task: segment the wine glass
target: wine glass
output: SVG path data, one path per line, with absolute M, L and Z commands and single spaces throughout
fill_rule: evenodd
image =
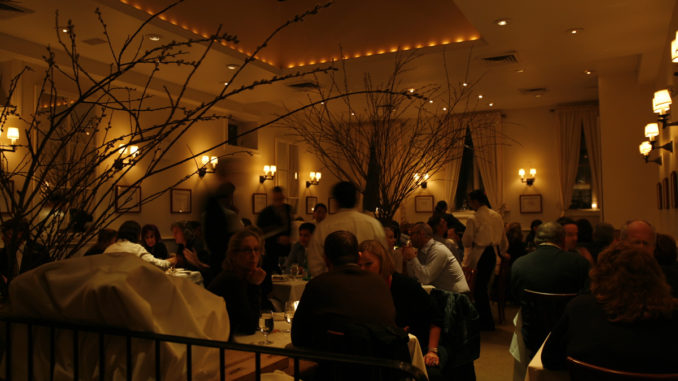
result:
M 263 341 L 258 344 L 267 345 L 274 343 L 268 339 L 269 332 L 272 332 L 274 325 L 273 316 L 271 310 L 264 310 L 261 314 L 259 321 L 259 330 L 263 333 L 264 337 L 264 341 Z
M 296 279 L 299 273 L 299 265 L 297 264 L 292 264 L 290 267 L 289 273 L 290 273 L 292 279 Z
M 291 327 L 292 322 L 295 311 L 295 302 L 293 301 L 287 301 L 285 304 L 284 316 L 285 320 L 290 326 Z M 289 330 L 285 330 L 285 332 L 289 332 Z
M 283 257 L 281 256 L 279 257 L 278 258 L 278 263 L 280 271 L 280 274 L 285 274 L 285 265 L 284 267 L 287 257 Z

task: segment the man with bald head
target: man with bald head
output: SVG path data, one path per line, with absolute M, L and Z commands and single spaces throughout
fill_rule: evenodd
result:
M 622 226 L 620 237 L 621 240 L 641 249 L 651 254 L 654 252 L 656 240 L 656 232 L 653 226 L 648 222 L 644 220 L 630 220 Z

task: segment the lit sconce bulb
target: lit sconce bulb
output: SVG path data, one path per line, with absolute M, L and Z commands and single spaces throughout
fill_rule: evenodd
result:
M 311 180 L 315 180 L 316 173 L 314 172 L 310 172 L 310 175 L 309 176 Z
M 522 178 L 524 178 L 526 173 L 526 171 L 522 168 L 520 169 L 519 170 L 519 176 Z
M 424 182 L 425 181 L 427 181 L 429 177 L 429 174 L 427 173 L 423 175 Z
M 7 131 L 7 136 L 10 140 L 11 141 L 11 145 L 15 145 L 16 142 L 19 138 L 19 129 L 16 127 L 9 127 Z
M 671 95 L 667 89 L 663 89 L 655 92 L 653 99 L 653 111 L 660 115 L 666 115 L 669 113 L 672 102 Z
M 271 173 L 274 174 L 276 173 L 277 169 L 278 168 L 274 165 L 271 165 L 270 168 Z
M 215 168 L 218 163 L 218 157 L 216 156 L 211 156 L 210 161 L 211 166 L 214 168 Z
M 268 174 L 270 171 L 271 170 L 269 165 L 265 165 L 263 171 L 264 169 L 264 173 Z
M 138 146 L 130 146 L 130 155 L 135 157 L 138 156 L 139 152 L 138 150 Z
M 121 153 L 121 155 L 125 153 L 126 149 L 124 144 L 119 144 L 119 149 L 118 151 L 120 155 Z
M 643 141 L 639 146 L 639 152 L 644 156 L 648 156 L 652 150 L 652 146 L 650 142 L 648 141 Z
M 672 62 L 677 63 L 678 63 L 678 30 L 676 33 L 676 37 L 671 43 L 671 56 Z
M 592 202 L 591 207 L 592 209 L 596 209 L 598 208 L 598 204 L 596 202 Z
M 534 177 L 536 174 L 536 170 L 535 168 L 531 168 L 529 174 L 530 172 L 530 176 Z
M 203 155 L 205 156 L 202 156 L 201 160 L 203 165 L 207 165 L 208 164 L 210 160 L 209 156 Z
M 416 172 L 413 176 L 413 177 L 415 181 L 419 181 L 420 177 L 421 176 L 417 173 Z
M 659 132 L 658 124 L 656 123 L 650 123 L 645 126 L 644 134 L 645 132 L 645 137 L 652 141 L 658 136 Z

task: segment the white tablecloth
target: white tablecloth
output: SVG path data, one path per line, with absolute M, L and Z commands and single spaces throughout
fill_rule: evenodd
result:
M 544 368 L 541 360 L 541 356 L 545 341 L 530 362 L 528 366 L 525 378 L 526 381 L 570 381 L 569 373 L 566 371 L 557 371 L 549 370 Z
M 186 278 L 197 285 L 204 286 L 204 279 L 199 271 L 193 271 L 180 268 L 174 269 L 168 269 L 165 273 L 171 276 L 182 278 Z
M 271 296 L 276 299 L 281 303 L 281 308 L 284 309 L 286 301 L 299 301 L 307 283 L 308 282 L 301 279 L 292 279 L 286 278 L 283 280 L 276 280 L 274 277 L 272 284 L 272 289 Z
M 269 345 L 272 347 L 283 348 L 292 343 L 290 332 L 286 331 L 290 329 L 290 325 L 285 320 L 274 320 L 274 330 L 268 337 L 273 343 Z M 408 333 L 409 337 L 408 347 L 412 360 L 412 365 L 418 368 L 428 377 L 422 351 L 418 339 L 414 336 Z M 264 341 L 264 336 L 261 332 L 257 332 L 252 335 L 234 335 L 234 341 L 238 343 L 259 345 L 259 343 Z

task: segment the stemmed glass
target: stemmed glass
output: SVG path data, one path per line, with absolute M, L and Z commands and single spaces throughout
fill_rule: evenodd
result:
M 259 330 L 263 333 L 264 337 L 264 341 L 258 343 L 264 345 L 268 345 L 274 343 L 268 339 L 269 333 L 273 331 L 274 324 L 272 312 L 269 310 L 264 310 L 261 314 L 259 321 Z
M 295 311 L 295 302 L 293 301 L 287 301 L 285 304 L 284 316 L 285 320 L 290 326 L 291 327 L 292 322 Z M 290 330 L 285 328 L 284 332 L 290 332 Z

